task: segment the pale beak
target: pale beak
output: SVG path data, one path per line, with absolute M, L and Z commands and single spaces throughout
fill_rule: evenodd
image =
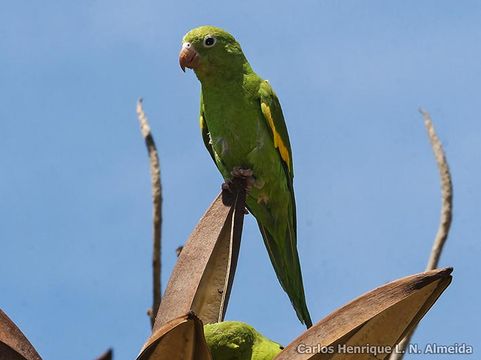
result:
M 198 67 L 200 63 L 200 56 L 196 50 L 194 48 L 189 42 L 185 42 L 184 44 L 183 42 L 182 48 L 179 55 L 179 63 L 181 68 L 185 73 L 185 68 L 187 68 L 194 69 Z

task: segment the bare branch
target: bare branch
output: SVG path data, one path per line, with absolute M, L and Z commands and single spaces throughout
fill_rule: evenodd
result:
M 420 113 L 422 114 L 425 126 L 427 130 L 439 171 L 441 183 L 442 201 L 440 220 L 438 230 L 432 248 L 426 269 L 426 271 L 432 270 L 437 268 L 442 251 L 448 235 L 452 220 L 453 200 L 453 193 L 451 176 L 448 165 L 442 145 L 434 129 L 433 123 L 430 114 L 422 109 L 419 109 Z M 397 352 L 391 355 L 390 360 L 402 360 L 405 351 L 416 328 L 413 328 L 399 344 L 397 348 Z
M 144 137 L 150 160 L 150 168 L 152 189 L 153 209 L 153 253 L 152 260 L 153 282 L 153 304 L 152 309 L 148 311 L 151 321 L 152 328 L 161 300 L 161 240 L 162 218 L 162 190 L 160 174 L 160 164 L 156 147 L 147 118 L 143 110 L 142 103 L 142 98 L 137 101 L 137 113 L 142 135 Z
M 440 257 L 446 240 L 448 236 L 452 220 L 453 196 L 452 181 L 447 161 L 440 141 L 435 132 L 431 118 L 428 112 L 421 110 L 420 111 L 423 116 L 425 126 L 428 132 L 429 136 L 437 163 L 440 175 L 442 196 L 442 202 L 440 222 L 439 226 L 426 269 L 428 271 L 437 268 Z

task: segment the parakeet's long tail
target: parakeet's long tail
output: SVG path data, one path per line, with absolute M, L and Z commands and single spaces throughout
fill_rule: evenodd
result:
M 296 235 L 295 226 L 290 218 L 287 224 L 285 234 L 274 235 L 276 229 L 269 229 L 259 222 L 258 225 L 262 234 L 265 245 L 268 251 L 271 262 L 274 268 L 275 272 L 282 287 L 287 294 L 293 306 L 300 321 L 308 327 L 312 327 L 312 321 L 306 303 L 302 276 L 296 243 Z

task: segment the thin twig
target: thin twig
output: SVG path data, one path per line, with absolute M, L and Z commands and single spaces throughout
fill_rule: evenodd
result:
M 443 248 L 448 236 L 452 220 L 453 202 L 453 193 L 451 176 L 445 154 L 440 141 L 434 129 L 433 123 L 430 114 L 422 109 L 419 109 L 420 113 L 422 114 L 425 126 L 427 130 L 439 171 L 441 183 L 442 201 L 440 220 L 438 230 L 432 248 L 426 269 L 426 271 L 432 270 L 437 268 L 438 264 Z M 413 328 L 397 346 L 397 351 L 391 355 L 390 360 L 402 360 L 406 349 L 416 328 Z
M 453 193 L 451 176 L 447 161 L 440 141 L 435 132 L 431 118 L 428 112 L 421 110 L 420 111 L 423 116 L 424 122 L 429 135 L 433 150 L 438 166 L 441 181 L 442 201 L 441 213 L 439 226 L 426 269 L 428 271 L 437 268 L 440 257 L 445 243 L 448 236 L 452 220 L 453 202 Z
M 155 319 L 161 300 L 161 239 L 162 217 L 162 190 L 160 174 L 160 165 L 156 147 L 147 118 L 143 110 L 142 103 L 142 98 L 137 101 L 137 113 L 142 135 L 144 137 L 150 160 L 150 168 L 152 189 L 153 207 L 153 253 L 152 260 L 153 282 L 153 307 L 148 311 L 151 321 L 151 326 L 153 326 Z

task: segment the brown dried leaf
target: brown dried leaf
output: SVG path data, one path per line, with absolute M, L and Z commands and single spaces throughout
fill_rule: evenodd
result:
M 32 345 L 20 330 L 0 308 L 0 360 L 41 360 L 41 358 Z
M 230 191 L 223 191 L 214 201 L 195 228 L 181 252 L 173 271 L 157 314 L 152 334 L 144 346 L 137 360 L 181 359 L 210 360 L 211 356 L 204 338 L 203 323 L 210 323 L 222 321 L 226 310 L 236 266 L 240 244 L 245 205 L 245 184 L 240 180 L 234 180 Z
M 236 185 L 232 193 L 225 191 L 218 196 L 197 225 L 184 247 L 178 259 L 171 276 L 157 314 L 153 332 L 158 330 L 170 321 L 192 311 L 205 323 L 212 323 L 222 321 L 226 310 L 238 257 L 244 212 L 245 202 L 245 192 L 242 186 Z
M 410 276 L 394 281 L 365 294 L 332 313 L 305 332 L 285 348 L 275 359 L 280 360 L 309 360 L 327 359 L 346 360 L 383 359 L 387 357 L 388 353 L 374 355 L 372 351 L 363 354 L 329 353 L 319 353 L 316 347 L 320 346 L 337 351 L 340 345 L 355 346 L 369 345 L 394 347 L 404 336 L 411 329 L 417 324 L 451 282 L 451 276 L 452 268 L 446 268 L 426 272 Z M 317 353 L 306 353 L 305 349 L 314 349 Z
M 136 360 L 210 360 L 212 359 L 204 338 L 203 324 L 196 315 L 192 312 L 168 322 L 158 329 L 154 331 L 152 335 L 144 346 Z

